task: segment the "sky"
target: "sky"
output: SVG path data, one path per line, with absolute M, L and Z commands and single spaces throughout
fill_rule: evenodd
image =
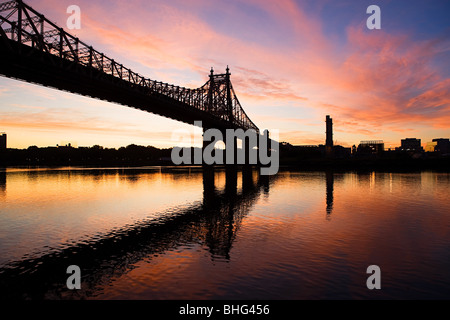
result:
M 434 138 L 450 138 L 450 2 L 446 0 L 296 0 L 188 0 L 24 0 L 28 4 L 65 29 L 68 17 L 67 7 L 75 4 L 81 8 L 81 28 L 70 32 L 99 51 L 148 78 L 191 88 L 199 87 L 207 81 L 210 68 L 221 74 L 229 66 L 234 89 L 246 113 L 261 130 L 278 131 L 279 140 L 296 145 L 325 144 L 325 115 L 333 117 L 335 144 L 349 147 L 363 140 L 384 140 L 386 148 L 399 146 L 403 138 L 421 138 L 423 146 Z M 172 134 L 178 130 L 195 131 L 190 125 L 127 107 L 6 78 L 0 76 L 0 132 L 8 133 L 8 148 L 24 148 L 34 145 L 42 147 L 68 143 L 78 146 L 102 145 L 115 148 L 132 144 L 168 147 L 176 145 Z M 381 29 L 369 30 L 366 25 L 368 5 L 377 4 L 381 10 Z

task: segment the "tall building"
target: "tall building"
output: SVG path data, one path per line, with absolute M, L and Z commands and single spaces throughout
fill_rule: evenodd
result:
M 430 145 L 430 147 L 428 151 L 433 151 L 438 152 L 442 154 L 446 154 L 450 153 L 450 139 L 440 138 L 436 139 L 433 139 L 431 143 L 426 144 L 428 148 L 428 144 Z M 431 149 L 432 145 L 434 148 L 434 150 Z
M 0 150 L 6 150 L 7 146 L 7 137 L 6 133 L 2 133 L 0 136 Z
M 326 117 L 326 144 L 325 142 L 326 147 L 333 147 L 333 126 L 332 119 L 328 114 Z
M 332 120 L 330 116 L 328 114 L 326 117 L 326 136 L 325 149 L 325 153 L 327 157 L 332 157 L 333 155 L 333 135 Z

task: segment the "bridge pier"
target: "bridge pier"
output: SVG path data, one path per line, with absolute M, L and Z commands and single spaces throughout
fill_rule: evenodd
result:
M 227 167 L 230 166 L 236 166 L 238 163 L 238 152 L 239 152 L 237 144 L 237 137 L 233 137 L 232 142 L 227 144 L 227 142 L 229 142 L 227 138 L 224 139 L 225 146 L 224 153 L 224 163 Z M 225 138 L 226 136 L 226 132 L 224 130 L 223 134 Z
M 205 140 L 204 136 L 206 131 L 209 129 L 204 127 L 203 126 L 202 141 L 202 150 L 201 148 L 202 155 L 201 160 L 202 158 L 202 165 L 205 169 L 205 167 L 209 167 L 210 165 L 205 162 L 204 158 L 205 150 L 210 143 L 209 141 Z
M 254 134 L 244 133 L 230 130 L 227 137 L 227 129 L 216 129 L 216 132 L 208 132 L 209 127 L 203 127 L 202 149 L 195 152 L 202 153 L 202 164 L 205 166 L 219 165 L 232 166 L 251 166 L 270 167 L 272 164 L 273 142 L 270 138 L 269 131 L 265 130 L 263 134 L 256 133 Z M 225 145 L 225 149 L 215 149 L 215 142 L 222 141 Z M 242 147 L 238 148 L 238 140 L 242 140 Z M 200 164 L 200 162 L 195 163 Z
M 258 134 L 257 137 L 258 137 L 257 142 L 257 147 L 258 151 L 257 155 L 257 162 L 258 166 L 267 166 L 268 164 L 262 162 L 266 162 L 266 160 L 271 158 L 272 152 L 271 147 L 272 149 L 272 145 L 270 137 L 269 132 L 268 130 L 265 130 L 263 134 L 263 135 Z M 263 147 L 262 148 L 263 139 L 267 139 L 267 144 Z M 267 136 L 267 138 L 262 137 Z

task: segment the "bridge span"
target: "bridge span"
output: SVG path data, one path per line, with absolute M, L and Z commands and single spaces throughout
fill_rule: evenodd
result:
M 206 128 L 229 129 L 252 129 L 259 132 L 258 128 L 251 120 L 242 107 L 232 86 L 229 69 L 224 74 L 214 74 L 212 69 L 207 82 L 199 88 L 192 89 L 147 78 L 135 72 L 72 35 L 52 22 L 43 15 L 21 0 L 15 0 L 0 3 L 0 73 L 4 76 L 116 103 L 135 108 L 193 125 L 195 121 L 201 121 Z

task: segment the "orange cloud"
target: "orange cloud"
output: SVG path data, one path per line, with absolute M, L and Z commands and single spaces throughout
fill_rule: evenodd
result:
M 106 121 L 100 117 L 95 117 L 87 118 L 81 114 L 71 114 L 71 119 L 68 119 L 53 110 L 50 111 L 45 109 L 41 112 L 12 112 L 8 114 L 4 114 L 0 116 L 2 127 L 8 128 L 19 128 L 36 130 L 61 132 L 71 130 L 81 130 L 85 132 L 109 135 L 111 134 L 124 135 L 131 135 L 143 137 L 151 135 L 161 139 L 170 140 L 172 132 L 155 132 L 151 130 L 145 131 L 138 129 L 131 123 L 128 124 L 123 121 L 117 122 L 110 120 Z M 35 109 L 35 106 L 19 106 L 20 108 L 29 109 Z

